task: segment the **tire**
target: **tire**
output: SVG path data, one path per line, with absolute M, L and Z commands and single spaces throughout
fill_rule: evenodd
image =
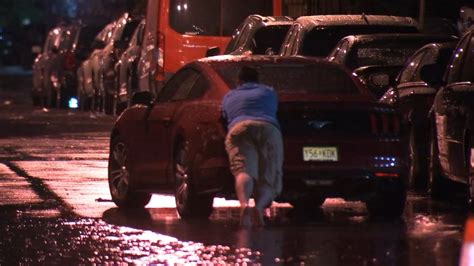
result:
M 438 150 L 436 133 L 431 131 L 430 140 L 430 154 L 428 176 L 428 194 L 434 199 L 440 199 L 444 198 L 446 194 L 444 190 L 445 183 L 448 183 L 444 179 L 441 174 L 441 168 L 439 160 L 439 154 Z
M 398 219 L 402 215 L 404 210 L 407 193 L 403 181 L 398 179 L 392 180 L 380 180 L 376 183 L 374 195 L 367 200 L 366 205 L 370 217 L 376 219 L 391 220 Z
M 304 196 L 290 201 L 290 204 L 295 208 L 293 209 L 299 210 L 312 211 L 316 209 L 321 207 L 325 201 L 325 197 L 309 196 Z
M 213 195 L 205 194 L 198 194 L 192 182 L 192 178 L 193 178 L 191 169 L 193 168 L 192 161 L 188 156 L 188 151 L 186 145 L 183 143 L 179 143 L 177 147 L 175 155 L 175 165 L 174 169 L 175 175 L 175 196 L 176 208 L 178 213 L 182 219 L 199 218 L 208 218 L 213 210 Z
M 134 191 L 130 186 L 130 175 L 128 165 L 129 150 L 125 142 L 118 136 L 113 138 L 109 156 L 108 177 L 109 189 L 113 202 L 120 208 L 128 209 L 137 208 L 144 208 L 149 202 L 151 198 L 151 194 L 147 193 Z

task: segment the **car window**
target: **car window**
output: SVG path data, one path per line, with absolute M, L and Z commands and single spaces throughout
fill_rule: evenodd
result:
M 373 65 L 400 66 L 419 48 L 427 41 L 421 40 L 403 40 L 391 41 L 379 40 L 377 41 L 365 42 L 356 44 L 351 48 L 345 63 L 349 68 L 354 69 L 364 66 Z
M 59 38 L 59 48 L 60 50 L 64 50 L 71 49 L 74 43 L 75 35 L 75 34 L 72 30 L 68 29 L 66 29 L 62 31 Z
M 200 76 L 197 71 L 189 68 L 187 68 L 178 72 L 168 81 L 159 94 L 157 98 L 157 102 L 162 102 L 175 101 L 187 99 L 188 95 L 190 94 L 191 90 L 196 83 Z
M 209 87 L 209 84 L 207 80 L 203 75 L 199 75 L 199 76 L 191 90 L 187 96 L 186 99 L 189 100 L 198 98 L 204 95 L 204 94 Z
M 132 37 L 135 30 L 140 22 L 141 21 L 135 20 L 131 20 L 126 23 L 127 24 L 122 24 L 122 27 L 118 27 L 118 32 L 117 30 L 114 34 L 114 40 L 118 40 L 122 41 L 126 43 L 130 42 L 130 40 Z
M 264 16 L 268 16 L 272 15 L 273 11 L 273 5 L 272 0 L 257 0 L 259 1 L 251 0 L 222 0 L 222 36 L 230 36 L 234 31 L 237 26 L 248 16 L 252 14 L 258 14 Z
M 360 92 L 350 74 L 344 71 L 340 68 L 333 65 L 276 64 L 261 64 L 254 67 L 258 69 L 260 78 L 260 82 L 273 87 L 276 91 L 288 93 L 295 92 L 302 92 L 324 94 L 358 94 Z M 234 64 L 215 66 L 216 70 L 229 86 L 233 88 L 238 85 L 237 78 L 238 73 L 241 66 Z
M 334 49 L 328 57 L 331 61 L 334 61 L 338 63 L 342 63 L 343 58 L 344 58 L 348 48 L 349 48 L 350 41 L 346 39 L 345 38 L 339 46 Z
M 351 26 L 346 25 L 342 26 L 320 27 L 315 27 L 308 31 L 303 38 L 303 42 L 299 51 L 299 54 L 303 55 L 321 57 L 326 57 L 342 38 L 349 35 L 361 34 L 384 33 L 391 33 L 395 32 L 399 33 L 406 32 L 412 32 L 415 30 L 410 27 L 405 27 L 381 25 L 353 25 Z
M 173 29 L 182 34 L 197 35 L 220 36 L 220 31 L 219 25 L 220 17 L 220 0 L 207 0 L 204 5 L 202 0 L 171 0 L 170 5 L 170 24 Z M 236 24 L 232 30 L 234 30 L 237 25 Z
M 253 54 L 259 54 L 264 55 L 270 47 L 274 54 L 278 54 L 280 52 L 281 46 L 288 30 L 291 25 L 275 25 L 273 26 L 263 27 L 257 30 L 254 37 L 254 44 L 255 46 L 253 50 Z
M 93 25 L 89 26 L 85 26 L 83 27 L 79 30 L 79 34 L 77 42 L 77 49 L 81 50 L 84 49 L 89 49 L 90 45 L 91 45 L 95 37 L 99 32 L 101 28 L 97 26 L 91 26 Z
M 399 83 L 403 83 L 412 81 L 413 77 L 416 72 L 415 70 L 417 69 L 425 53 L 423 52 L 424 53 L 419 53 L 416 55 L 408 62 L 407 63 L 405 67 L 402 71 L 400 75 Z

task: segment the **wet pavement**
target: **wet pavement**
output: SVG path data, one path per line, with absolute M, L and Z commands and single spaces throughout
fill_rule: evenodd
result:
M 121 211 L 111 202 L 107 182 L 108 135 L 114 118 L 91 113 L 33 108 L 26 104 L 16 104 L 16 97 L 8 98 L 0 92 L 0 265 L 23 264 L 102 264 L 113 263 L 156 264 L 223 264 L 348 265 L 459 265 L 467 212 L 460 197 L 444 202 L 433 201 L 425 195 L 410 193 L 403 218 L 393 222 L 373 221 L 368 218 L 364 204 L 357 202 L 346 202 L 340 199 L 328 199 L 320 210 L 299 212 L 287 204 L 274 204 L 270 211 L 270 217 L 265 228 L 246 230 L 238 228 L 238 202 L 215 198 L 214 211 L 209 220 L 180 220 L 174 208 L 174 197 L 155 194 L 145 210 L 130 212 Z

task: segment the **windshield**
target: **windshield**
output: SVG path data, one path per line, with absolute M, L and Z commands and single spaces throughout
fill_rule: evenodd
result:
M 272 15 L 273 10 L 272 5 L 272 0 L 254 1 L 256 0 L 205 0 L 171 0 L 170 5 L 170 24 L 173 29 L 182 34 L 213 36 L 231 36 L 234 31 L 247 16 L 253 14 L 268 15 Z
M 382 41 L 361 43 L 352 48 L 348 57 L 346 63 L 349 68 L 354 69 L 364 66 L 375 65 L 398 66 L 403 64 L 417 49 L 423 45 L 426 41 Z
M 354 82 L 349 75 L 341 69 L 331 65 L 277 64 L 266 64 L 262 63 L 256 66 L 260 77 L 260 82 L 269 86 L 273 87 L 276 91 L 288 93 L 295 92 L 302 92 L 322 94 L 358 94 L 360 93 Z M 242 65 L 238 64 L 220 64 L 214 68 L 231 88 L 237 87 L 237 76 Z

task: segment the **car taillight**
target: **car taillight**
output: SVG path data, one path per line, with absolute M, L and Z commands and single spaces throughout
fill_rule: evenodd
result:
M 64 69 L 67 70 L 73 70 L 75 68 L 76 64 L 76 60 L 73 53 L 69 52 L 68 51 L 65 55 L 64 62 Z
M 376 112 L 378 113 L 371 113 L 369 116 L 371 129 L 371 133 L 375 135 L 388 136 L 398 136 L 400 133 L 400 116 L 396 113 L 382 113 Z

